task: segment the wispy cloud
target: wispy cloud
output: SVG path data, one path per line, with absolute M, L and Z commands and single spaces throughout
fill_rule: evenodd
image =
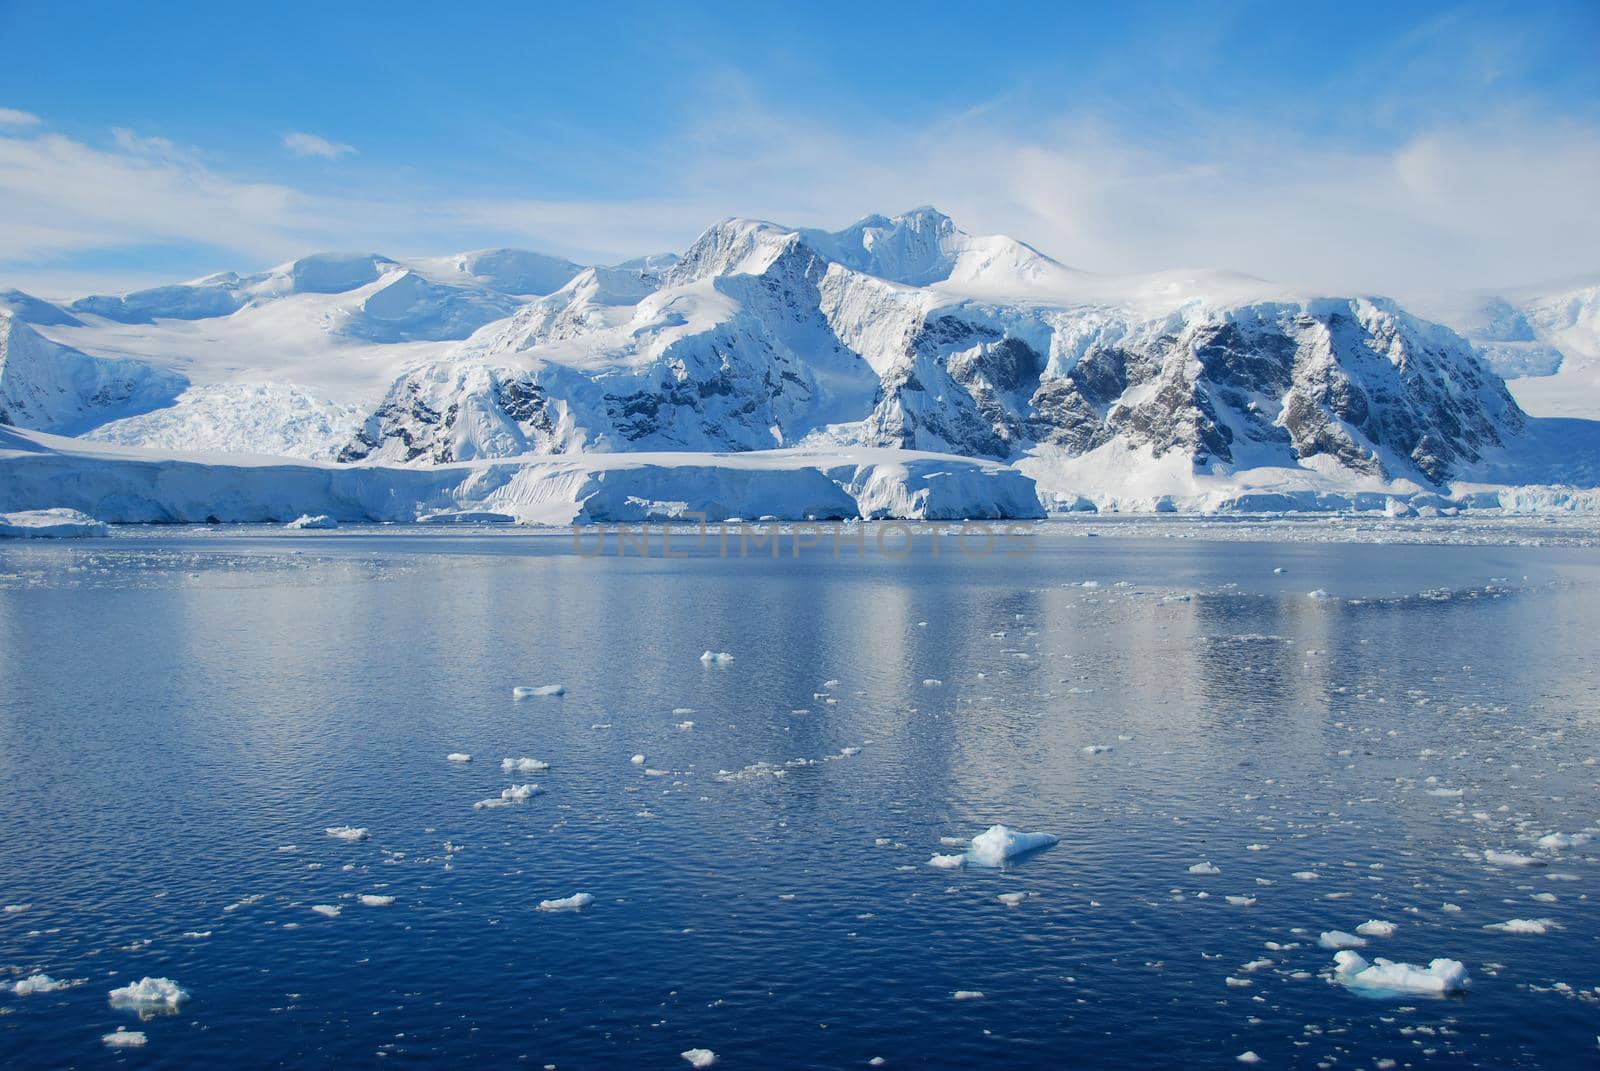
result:
M 39 117 L 31 113 L 11 108 L 0 107 L 0 126 L 37 126 L 41 121 Z
M 313 134 L 296 131 L 284 133 L 281 143 L 290 153 L 298 157 L 314 157 L 333 160 L 348 154 L 353 154 L 358 151 L 351 145 L 333 142 Z

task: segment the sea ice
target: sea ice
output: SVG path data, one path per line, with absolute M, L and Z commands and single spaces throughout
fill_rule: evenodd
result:
M 717 1062 L 717 1055 L 711 1050 L 704 1048 L 692 1048 L 682 1052 L 680 1056 L 696 1069 L 702 1069 L 711 1067 Z
M 54 508 L 0 514 L 0 538 L 70 538 L 103 537 L 108 533 L 107 526 L 91 516 L 72 509 Z
M 962 1001 L 981 1000 L 985 998 L 985 994 L 981 991 L 973 990 L 958 990 L 952 993 L 952 998 L 957 1001 Z
M 1471 984 L 1465 968 L 1460 961 L 1435 957 L 1426 968 L 1376 957 L 1371 963 L 1354 951 L 1344 950 L 1334 954 L 1335 980 L 1348 987 L 1362 990 L 1401 993 L 1454 993 L 1465 989 Z
M 734 657 L 731 653 L 725 652 L 714 652 L 710 650 L 706 650 L 700 657 L 701 662 L 707 664 L 716 664 L 723 665 L 728 664 L 734 661 Z
M 342 911 L 341 907 L 336 905 L 318 904 L 311 907 L 310 911 L 329 918 L 338 918 Z
M 363 827 L 346 826 L 327 827 L 324 832 L 331 837 L 352 843 L 366 840 L 369 836 L 369 831 Z
M 53 992 L 69 988 L 75 984 L 73 981 L 56 979 L 45 973 L 37 973 L 17 981 L 12 988 L 14 993 L 19 997 Z
M 1370 920 L 1359 925 L 1356 929 L 1356 933 L 1370 937 L 1388 938 L 1395 934 L 1397 927 L 1395 923 L 1379 920 Z
M 1003 904 L 1010 907 L 1020 906 L 1027 898 L 1029 894 L 1025 892 L 1012 892 L 997 895 L 996 899 Z
M 1522 935 L 1542 935 L 1553 929 L 1562 928 L 1554 920 L 1542 918 L 1540 919 L 1511 919 L 1504 922 L 1485 925 L 1483 929 L 1495 932 Z
M 1322 601 L 1330 599 L 1331 595 L 1326 591 L 1319 588 L 1308 593 L 1307 597 L 1316 601 Z
M 538 910 L 548 912 L 580 910 L 592 904 L 594 897 L 588 893 L 578 893 L 564 898 L 542 900 L 538 906 Z
M 458 752 L 454 752 L 447 755 L 447 761 L 455 763 L 467 763 L 471 762 L 472 758 L 470 754 Z
M 115 1031 L 101 1036 L 101 1040 L 104 1045 L 115 1048 L 143 1047 L 147 1042 L 147 1035 L 141 1031 L 130 1031 L 120 1025 Z
M 1111 752 L 1114 749 L 1109 745 L 1092 745 L 1082 748 L 1083 753 L 1092 755 Z
M 296 519 L 286 524 L 286 528 L 294 530 L 329 530 L 338 528 L 338 523 L 333 517 L 326 515 L 302 515 Z
M 1188 873 L 1196 875 L 1209 876 L 1221 875 L 1221 870 L 1208 861 L 1203 861 L 1187 867 Z
M 396 901 L 396 897 L 392 895 L 362 894 L 358 897 L 359 903 L 367 907 L 392 907 Z
M 1492 865 L 1501 866 L 1539 866 L 1544 865 L 1542 861 L 1517 852 L 1505 852 L 1494 850 L 1485 850 L 1483 854 L 1486 861 Z
M 966 855 L 966 862 L 979 866 L 997 867 L 1012 858 L 1056 844 L 1060 838 L 1046 833 L 1026 833 L 1013 830 L 997 823 L 972 839 Z
M 108 999 L 111 1006 L 144 1012 L 174 1010 L 188 999 L 189 994 L 171 980 L 163 977 L 144 977 L 138 982 L 108 991 Z
M 1367 945 L 1367 939 L 1340 930 L 1321 932 L 1318 942 L 1322 948 L 1332 950 L 1363 947 Z
M 1537 843 L 1540 848 L 1548 850 L 1564 849 L 1581 846 L 1588 843 L 1592 838 L 1589 833 L 1575 833 L 1571 834 L 1559 833 L 1553 833 L 1541 837 Z
M 520 758 L 506 758 L 502 760 L 500 766 L 503 771 L 509 773 L 522 773 L 543 772 L 550 769 L 549 763 L 530 757 L 522 757 Z
M 517 699 L 537 697 L 556 697 L 563 696 L 566 690 L 563 685 L 555 684 L 539 686 L 518 686 L 513 688 L 513 697 Z
M 633 755 L 630 759 L 630 763 L 634 765 L 644 765 L 646 758 L 642 753 Z
M 928 865 L 941 869 L 961 869 L 966 857 L 962 854 L 941 854 L 935 853 L 929 860 Z

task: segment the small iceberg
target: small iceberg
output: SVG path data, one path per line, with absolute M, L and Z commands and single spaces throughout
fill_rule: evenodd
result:
M 1341 931 L 1335 930 L 1322 932 L 1319 937 L 1318 942 L 1319 946 L 1325 949 L 1334 950 L 1363 947 L 1367 945 L 1367 940 L 1363 937 Z
M 1504 922 L 1489 924 L 1483 927 L 1487 931 L 1520 935 L 1542 935 L 1553 929 L 1561 929 L 1560 925 L 1551 919 L 1542 918 L 1540 919 L 1511 919 Z
M 1461 961 L 1442 958 L 1433 959 L 1426 968 L 1376 957 L 1371 963 L 1356 952 L 1344 949 L 1334 955 L 1334 980 L 1347 987 L 1374 995 L 1415 993 L 1441 995 L 1461 992 L 1470 986 L 1470 980 Z
M 1391 922 L 1379 920 L 1369 920 L 1356 927 L 1356 933 L 1368 937 L 1388 938 L 1394 936 L 1397 930 L 1397 925 Z
M 520 699 L 539 697 L 557 697 L 564 696 L 566 690 L 563 685 L 554 684 L 539 686 L 518 686 L 513 688 L 513 698 Z
M 446 756 L 447 762 L 458 763 L 471 763 L 472 757 L 469 753 L 453 752 Z
M 494 797 L 476 802 L 473 806 L 475 810 L 497 809 L 525 802 L 544 790 L 537 784 L 532 782 L 519 785 L 515 783 L 503 790 L 498 797 Z
M 54 992 L 72 987 L 76 983 L 72 981 L 56 979 L 45 973 L 36 973 L 18 981 L 11 987 L 14 994 L 20 997 Z
M 342 912 L 342 908 L 337 905 L 319 904 L 311 906 L 310 911 L 329 918 L 338 918 Z
M 326 835 L 346 842 L 352 843 L 367 840 L 370 832 L 364 827 L 345 826 L 326 827 L 325 831 Z
M 1207 860 L 1193 864 L 1187 868 L 1187 872 L 1193 875 L 1208 876 L 1215 876 L 1221 874 L 1221 870 Z
M 396 897 L 392 895 L 362 894 L 358 898 L 360 905 L 368 907 L 392 907 L 396 901 Z
M 108 534 L 107 526 L 93 517 L 76 510 L 61 508 L 0 513 L 0 538 L 80 538 L 103 537 Z
M 581 892 L 568 897 L 544 900 L 539 903 L 537 910 L 545 912 L 574 911 L 583 909 L 593 903 L 594 898 L 590 893 Z
M 326 515 L 302 515 L 295 520 L 287 523 L 285 527 L 292 530 L 330 530 L 338 528 L 338 523 L 333 517 Z
M 964 860 L 971 865 L 987 867 L 999 867 L 1008 860 L 1058 844 L 1059 838 L 1051 834 L 1038 832 L 1030 833 L 1013 830 L 998 823 L 972 839 Z
M 108 996 L 109 1004 L 114 1008 L 133 1010 L 145 1014 L 175 1011 L 190 995 L 175 982 L 165 977 L 144 977 L 139 981 L 126 986 L 110 990 Z
M 1545 865 L 1541 860 L 1516 852 L 1506 852 L 1494 850 L 1484 850 L 1483 855 L 1485 860 L 1492 865 L 1528 867 Z
M 148 1039 L 146 1034 L 141 1031 L 130 1031 L 120 1025 L 116 1030 L 101 1037 L 101 1041 L 105 1046 L 113 1048 L 128 1048 L 141 1047 L 147 1044 Z
M 503 771 L 509 773 L 528 773 L 549 771 L 550 767 L 549 763 L 530 757 L 523 757 L 519 758 L 504 758 L 500 764 Z
M 717 1055 L 711 1050 L 704 1048 L 692 1048 L 682 1052 L 680 1056 L 694 1068 L 701 1069 L 712 1067 L 717 1061 Z
M 731 653 L 725 652 L 714 652 L 710 650 L 706 650 L 700 657 L 701 662 L 708 665 L 713 664 L 724 665 L 734 662 L 734 657 Z

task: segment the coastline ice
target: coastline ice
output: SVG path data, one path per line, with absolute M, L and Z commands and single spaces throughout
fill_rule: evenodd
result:
M 169 978 L 147 976 L 137 982 L 110 990 L 108 994 L 108 1002 L 113 1008 L 131 1009 L 142 1013 L 176 1010 L 190 995 Z
M 1425 969 L 1412 964 L 1391 961 L 1380 957 L 1369 962 L 1354 951 L 1344 950 L 1334 955 L 1334 980 L 1349 988 L 1377 993 L 1396 993 L 1446 994 L 1460 992 L 1471 986 L 1464 964 L 1456 960 L 1435 957 Z
M 568 897 L 542 900 L 538 905 L 537 910 L 547 912 L 570 911 L 580 910 L 593 903 L 594 898 L 590 893 L 581 892 Z
M 109 533 L 106 525 L 88 514 L 73 509 L 52 508 L 0 513 L 0 538 L 81 538 L 104 537 Z
M 985 867 L 998 867 L 1013 858 L 1057 844 L 1060 838 L 1050 834 L 1037 832 L 1031 833 L 1015 831 L 998 823 L 972 839 L 964 860 L 973 865 Z

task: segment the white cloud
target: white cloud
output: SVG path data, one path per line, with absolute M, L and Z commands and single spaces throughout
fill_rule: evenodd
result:
M 0 107 L 0 126 L 31 126 L 38 125 L 41 121 L 39 117 L 30 113 L 15 109 Z
M 294 155 L 300 157 L 317 157 L 332 160 L 347 154 L 353 154 L 358 151 L 351 145 L 333 142 L 313 134 L 295 131 L 284 133 L 282 140 L 283 145 Z

